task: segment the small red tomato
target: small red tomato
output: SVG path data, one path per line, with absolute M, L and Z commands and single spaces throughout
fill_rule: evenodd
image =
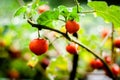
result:
M 113 74 L 117 76 L 119 73 L 120 69 L 118 65 L 117 64 L 113 64 L 111 67 L 111 72 L 112 70 Z
M 101 33 L 101 37 L 104 38 L 108 35 L 110 31 L 109 30 L 105 28 L 106 29 L 103 29 Z
M 95 69 L 96 67 L 96 60 L 94 59 L 90 61 L 90 66 Z
M 38 12 L 39 14 L 44 12 L 50 9 L 51 8 L 47 5 L 42 5 L 38 7 Z
M 120 48 L 120 37 L 119 37 L 115 39 L 114 42 L 114 46 L 118 48 Z
M 99 60 L 101 59 L 96 59 L 96 68 L 99 69 L 103 67 L 103 63 Z
M 77 54 L 78 46 L 78 45 L 72 42 L 73 43 L 71 43 L 66 46 L 66 50 L 71 54 Z
M 72 34 L 73 33 L 77 32 L 79 30 L 80 26 L 80 25 L 75 21 L 68 20 L 65 25 L 65 27 L 67 31 L 68 32 Z
M 103 63 L 98 59 L 93 59 L 90 63 L 91 67 L 95 69 L 99 69 L 103 67 Z
M 110 56 L 105 56 L 104 58 L 106 63 L 109 64 L 113 63 L 112 62 L 112 60 Z
M 50 63 L 48 58 L 43 58 L 41 61 L 41 65 L 45 70 L 46 68 L 49 64 Z
M 44 39 L 42 39 L 36 38 L 38 39 L 34 39 L 30 42 L 29 47 L 31 51 L 37 55 L 40 55 L 46 52 L 47 51 L 49 46 L 48 45 L 48 41 Z

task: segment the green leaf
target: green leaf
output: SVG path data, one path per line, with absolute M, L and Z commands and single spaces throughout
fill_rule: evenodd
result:
M 54 27 L 53 26 L 52 24 L 53 20 L 58 20 L 59 14 L 59 12 L 57 11 L 47 11 L 43 13 L 42 13 L 37 20 L 38 24 L 45 25 L 50 27 Z
M 69 13 L 69 12 L 66 6 L 61 5 L 61 6 L 58 7 L 59 11 L 62 16 L 67 17 L 67 16 Z
M 105 11 L 108 7 L 107 3 L 103 1 L 91 1 L 93 2 L 89 2 L 88 5 L 88 6 L 92 7 L 95 11 Z
M 115 27 L 119 27 L 120 25 L 120 15 L 119 17 L 120 11 L 120 7 L 114 5 L 108 6 L 106 2 L 100 1 L 92 1 L 94 2 L 89 2 L 88 5 L 89 6 L 95 10 L 98 17 L 99 16 L 103 18 L 104 18 L 105 21 L 112 22 L 113 23 Z
M 14 17 L 18 16 L 22 13 L 26 12 L 26 8 L 27 10 L 26 6 L 23 6 L 21 7 L 15 12 Z
M 68 17 L 68 20 L 74 20 L 78 22 L 79 21 L 79 17 L 78 13 L 71 12 Z

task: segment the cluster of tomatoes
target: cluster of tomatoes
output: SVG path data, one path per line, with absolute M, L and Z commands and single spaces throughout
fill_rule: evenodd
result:
M 110 56 L 106 56 L 105 55 L 104 60 L 109 67 L 112 72 L 115 76 L 118 76 L 120 73 L 120 68 L 118 64 L 112 62 L 112 60 Z M 105 68 L 102 62 L 98 59 L 94 59 L 90 61 L 90 66 L 94 69 L 103 69 L 108 77 L 109 75 L 109 74 Z
M 36 38 L 38 39 L 34 39 L 30 42 L 29 47 L 32 52 L 37 55 L 41 55 L 47 52 L 49 47 L 49 43 L 48 40 L 41 38 Z M 66 31 L 70 34 L 74 34 L 75 33 L 79 30 L 80 26 L 76 21 L 72 20 L 67 20 L 69 21 L 66 21 L 65 27 Z M 115 76 L 118 76 L 120 73 L 120 69 L 118 65 L 114 63 L 112 63 L 112 60 L 110 56 L 106 56 L 105 58 L 104 56 L 104 60 L 108 65 Z M 105 73 L 106 71 L 106 74 L 108 74 L 105 69 L 104 68 L 104 66 L 102 62 L 98 59 L 93 59 L 90 63 L 91 67 L 95 69 L 100 69 L 104 69 Z M 78 49 L 78 45 L 72 42 L 66 46 L 66 51 L 70 53 L 71 54 L 77 54 Z M 49 7 L 45 5 L 40 7 L 39 8 L 38 12 L 41 13 L 46 11 L 49 10 Z M 116 38 L 114 41 L 114 46 L 118 48 L 120 48 L 120 38 Z M 109 31 L 108 30 L 104 30 L 102 33 L 102 37 L 104 38 L 105 37 L 109 34 Z
M 120 74 L 120 68 L 118 64 L 114 63 L 113 62 L 111 56 L 105 56 L 103 59 L 106 63 L 112 72 L 115 76 L 119 76 Z M 94 69 L 103 69 L 105 72 L 108 77 L 109 75 L 109 74 L 105 68 L 104 67 L 103 63 L 98 59 L 94 59 L 90 61 L 90 66 Z M 116 37 L 118 38 L 115 38 L 113 42 L 113 46 L 116 48 L 120 48 L 120 37 Z M 107 36 L 109 36 L 110 31 L 108 29 L 104 29 L 103 31 L 102 29 L 101 37 L 104 38 Z
M 37 55 L 40 55 L 45 53 L 45 51 L 46 53 L 49 47 L 49 43 L 48 40 L 41 38 L 36 38 L 38 39 L 34 39 L 30 42 L 29 47 L 31 51 Z M 76 21 L 72 20 L 68 20 L 65 25 L 66 31 L 71 34 L 75 33 L 79 30 L 80 26 L 79 25 Z M 77 52 L 78 45 L 74 43 L 71 43 L 67 45 L 66 48 L 67 51 L 72 54 L 76 54 Z
M 35 39 L 34 39 L 30 42 L 29 47 L 29 48 L 34 54 L 38 56 L 43 54 L 47 52 L 49 48 L 49 43 L 47 39 L 41 38 L 37 38 Z M 67 20 L 65 24 L 65 28 L 67 32 L 67 33 L 72 34 L 76 33 L 79 29 L 80 27 L 80 26 L 76 21 L 72 20 L 68 20 L 68 22 Z M 78 45 L 72 42 L 66 46 L 66 51 L 67 51 L 71 54 L 77 54 L 78 46 Z M 42 5 L 44 6 L 40 6 L 38 9 L 38 13 L 40 14 L 50 9 L 49 8 L 47 5 Z M 44 65 L 42 66 L 46 68 L 47 67 L 49 62 L 48 59 L 46 60 L 47 59 L 41 61 L 41 65 Z

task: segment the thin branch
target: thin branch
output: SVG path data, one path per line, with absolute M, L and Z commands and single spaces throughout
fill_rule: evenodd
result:
M 74 0 L 77 6 L 77 13 L 80 13 L 79 8 L 80 7 L 79 4 L 78 0 Z
M 99 57 L 96 53 L 86 46 L 78 41 L 75 40 L 70 38 L 67 34 L 55 29 L 51 28 L 50 27 L 38 24 L 34 24 L 32 21 L 28 20 L 28 23 L 32 25 L 32 26 L 37 28 L 41 30 L 41 29 L 45 29 L 49 30 L 54 31 L 62 35 L 68 40 L 77 44 L 92 54 L 97 58 L 101 60 L 104 65 L 105 68 L 108 72 L 110 76 L 113 80 L 115 80 L 115 77 L 107 65 L 102 58 Z
M 111 54 L 113 62 L 115 62 L 115 58 L 116 54 L 114 52 L 114 46 L 113 42 L 114 38 L 114 26 L 112 22 L 112 27 L 111 40 Z
M 47 29 L 53 31 L 54 31 L 61 34 L 65 37 L 69 39 L 70 39 L 67 34 L 55 29 L 42 25 L 38 24 L 34 24 L 31 20 L 28 20 L 28 23 L 32 25 L 34 27 L 38 28 L 39 30 L 43 29 Z

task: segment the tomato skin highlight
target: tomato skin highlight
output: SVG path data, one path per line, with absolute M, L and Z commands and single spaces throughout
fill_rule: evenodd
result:
M 118 48 L 120 48 L 120 37 L 119 37 L 115 39 L 114 42 L 114 46 Z
M 42 39 L 36 38 L 38 39 L 34 39 L 30 42 L 29 47 L 31 51 L 37 55 L 39 55 L 43 54 L 47 51 L 49 46 L 48 45 L 48 41 L 44 39 Z
M 71 34 L 72 34 L 78 31 L 80 27 L 80 25 L 75 21 L 68 20 L 65 25 L 65 27 L 68 33 L 69 32 Z
M 74 43 L 71 43 L 66 46 L 66 51 L 70 53 L 71 54 L 77 54 L 78 45 Z

